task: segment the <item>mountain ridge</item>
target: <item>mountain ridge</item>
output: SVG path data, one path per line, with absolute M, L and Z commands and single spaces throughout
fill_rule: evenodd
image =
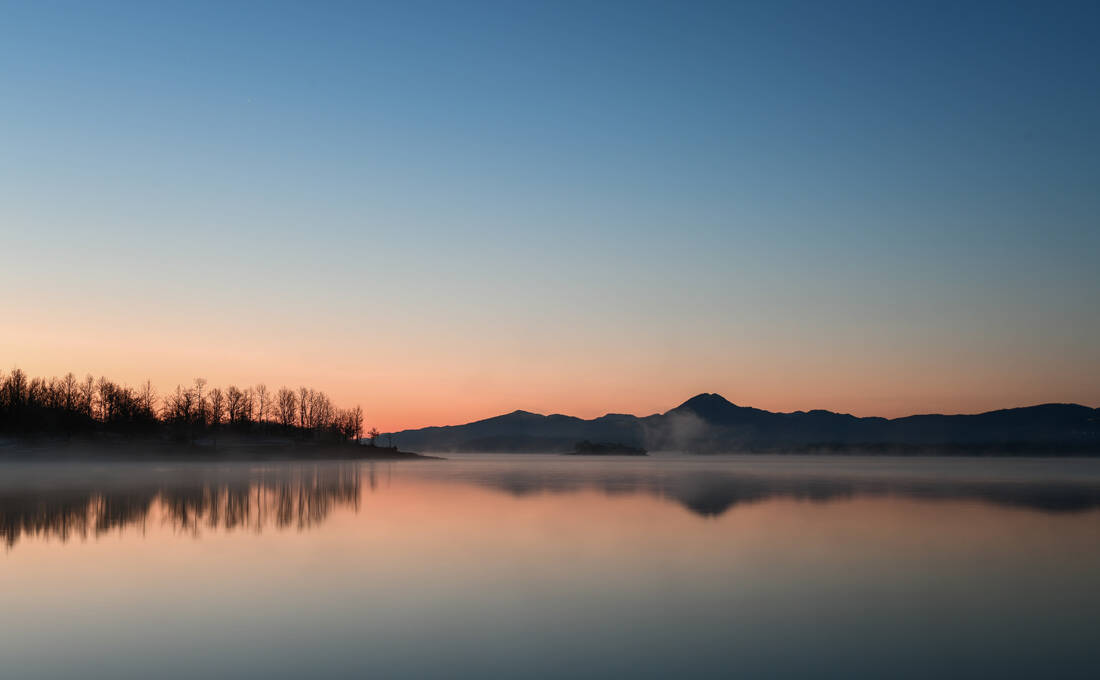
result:
M 577 441 L 605 442 L 657 450 L 675 450 L 704 453 L 770 451 L 835 450 L 866 448 L 888 450 L 892 446 L 903 452 L 918 452 L 921 448 L 944 447 L 966 452 L 1000 448 L 1039 452 L 1100 453 L 1100 410 L 1077 404 L 1053 403 L 1002 409 L 975 414 L 918 414 L 896 418 L 862 417 L 820 409 L 784 413 L 737 405 L 716 393 L 701 393 L 662 413 L 641 416 L 609 413 L 589 420 L 561 414 L 546 415 L 520 410 L 459 425 L 420 428 L 391 433 L 403 445 L 425 451 L 554 452 L 570 451 Z

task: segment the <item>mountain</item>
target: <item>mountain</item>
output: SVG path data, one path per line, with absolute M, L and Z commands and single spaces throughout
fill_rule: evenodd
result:
M 671 450 L 705 453 L 724 452 L 811 452 L 852 451 L 914 453 L 935 452 L 1014 454 L 1072 453 L 1079 454 L 1100 454 L 1100 410 L 1074 404 L 1048 404 L 969 415 L 917 415 L 893 419 L 854 416 L 822 410 L 779 413 L 734 404 L 717 394 L 703 393 L 664 413 L 641 417 L 615 413 L 588 420 L 562 415 L 542 415 L 518 410 L 510 413 L 461 425 L 405 430 L 391 435 L 405 449 L 435 452 L 563 452 L 571 450 L 578 441 L 604 442 L 645 448 L 652 451 Z

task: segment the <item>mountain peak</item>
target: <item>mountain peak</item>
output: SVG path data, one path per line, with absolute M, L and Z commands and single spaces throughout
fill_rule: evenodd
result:
M 772 418 L 775 414 L 755 408 L 738 406 L 716 393 L 704 393 L 694 396 L 668 413 L 690 413 L 711 424 L 718 425 L 742 425 Z
M 735 405 L 717 393 L 701 393 L 680 404 L 676 409 L 687 409 L 696 410 L 703 409 L 724 408 Z

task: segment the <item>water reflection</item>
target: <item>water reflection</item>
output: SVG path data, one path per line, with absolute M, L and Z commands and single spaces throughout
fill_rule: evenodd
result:
M 1052 462 L 927 460 L 795 461 L 787 458 L 621 461 L 564 461 L 559 457 L 496 456 L 411 464 L 335 462 L 318 463 L 153 465 L 149 464 L 6 464 L 0 474 L 0 540 L 10 548 L 24 537 L 61 540 L 94 537 L 130 526 L 145 528 L 152 522 L 180 533 L 239 530 L 259 532 L 266 528 L 303 530 L 321 524 L 337 507 L 358 511 L 362 496 L 396 485 L 418 485 L 426 503 L 442 484 L 486 488 L 518 498 L 547 493 L 565 495 L 593 489 L 607 496 L 643 495 L 676 504 L 703 518 L 719 517 L 737 506 L 775 499 L 790 499 L 822 503 L 858 497 L 897 497 L 930 500 L 963 500 L 1029 509 L 1046 513 L 1072 513 L 1100 507 L 1100 461 L 1085 460 Z
M 719 516 L 738 505 L 780 498 L 821 502 L 864 496 L 893 496 L 932 500 L 970 500 L 1051 512 L 1075 512 L 1100 507 L 1100 484 L 1095 480 L 1050 480 L 1046 481 L 877 477 L 861 478 L 823 476 L 819 474 L 795 475 L 771 475 L 710 470 L 664 471 L 656 474 L 625 471 L 587 470 L 549 474 L 535 470 L 512 469 L 485 472 L 470 479 L 479 484 L 506 492 L 517 497 L 540 493 L 570 493 L 594 488 L 608 495 L 645 494 L 675 501 L 696 514 L 709 517 Z
M 241 464 L 0 464 L 0 533 L 12 549 L 0 550 L 0 577 L 6 586 L 0 613 L 0 676 L 24 678 L 479 678 L 502 678 L 837 677 L 1100 677 L 1100 590 L 1095 586 L 1100 567 L 1100 461 L 1054 461 L 742 458 L 586 460 L 523 456 L 456 456 L 446 461 L 381 463 Z
M 175 531 L 197 534 L 204 529 L 215 531 L 243 529 L 261 532 L 265 527 L 306 529 L 323 521 L 333 509 L 343 506 L 358 509 L 361 493 L 361 469 L 357 464 L 285 465 L 257 468 L 237 465 L 161 467 L 118 464 L 113 466 L 62 469 L 51 466 L 23 466 L 9 471 L 0 487 L 0 541 L 12 547 L 23 537 L 51 539 L 89 538 L 129 526 L 145 526 L 152 518 Z

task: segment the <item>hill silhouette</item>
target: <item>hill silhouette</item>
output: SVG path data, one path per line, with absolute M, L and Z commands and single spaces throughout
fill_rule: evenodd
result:
M 518 410 L 510 413 L 461 425 L 424 428 L 391 433 L 404 446 L 427 451 L 538 452 L 566 452 L 581 440 L 608 442 L 654 450 L 672 450 L 703 453 L 732 452 L 830 452 L 1023 454 L 1100 454 L 1100 410 L 1075 404 L 1047 404 L 968 415 L 927 414 L 896 418 L 862 417 L 822 410 L 783 413 L 736 405 L 717 394 L 702 393 L 665 412 L 642 417 L 613 413 L 588 420 L 559 414 L 543 415 Z

